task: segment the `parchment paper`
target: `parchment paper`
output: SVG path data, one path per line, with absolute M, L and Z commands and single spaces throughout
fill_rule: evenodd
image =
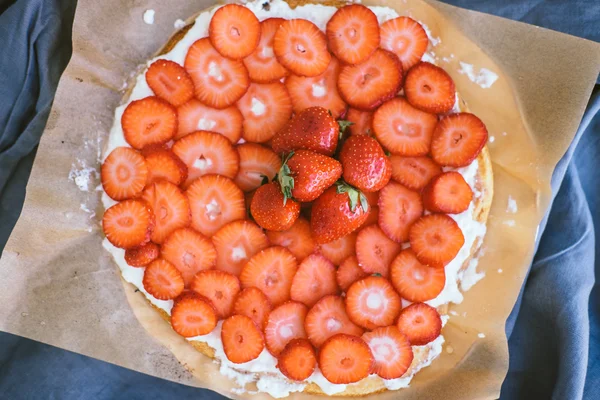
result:
M 231 382 L 219 374 L 216 365 L 196 352 L 170 329 L 130 285 L 122 285 L 118 270 L 101 246 L 102 235 L 94 212 L 101 216 L 97 176 L 99 152 L 111 127 L 114 108 L 119 104 L 127 78 L 165 43 L 174 30 L 173 21 L 186 18 L 211 5 L 212 0 L 103 0 L 79 0 L 73 32 L 73 57 L 59 85 L 54 106 L 36 158 L 22 214 L 0 261 L 0 329 L 172 381 L 213 389 L 233 398 Z M 509 363 L 504 324 L 514 304 L 531 260 L 538 224 L 550 201 L 550 173 L 572 140 L 600 68 L 599 44 L 543 29 L 434 2 L 370 0 L 363 3 L 391 6 L 426 23 L 441 43 L 433 49 L 441 64 L 454 78 L 459 91 L 474 112 L 483 119 L 495 141 L 489 144 L 494 164 L 495 195 L 479 267 L 487 276 L 468 292 L 462 305 L 450 307 L 453 315 L 443 332 L 447 342 L 440 358 L 417 375 L 409 389 L 372 396 L 384 399 L 443 399 L 497 398 Z M 458 72 L 461 61 L 496 72 L 500 76 L 490 89 L 483 89 Z M 154 25 L 145 24 L 141 17 L 146 9 L 157 10 Z M 507 212 L 509 195 L 517 202 L 518 212 Z M 177 361 L 178 357 L 193 374 Z

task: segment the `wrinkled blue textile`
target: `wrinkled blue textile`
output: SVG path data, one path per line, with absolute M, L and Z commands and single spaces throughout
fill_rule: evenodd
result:
M 541 226 L 537 253 L 518 302 L 506 324 L 510 353 L 510 368 L 502 389 L 501 399 L 600 399 L 600 291 L 596 282 L 600 257 L 595 242 L 600 224 L 600 94 L 598 90 L 591 99 L 575 140 L 555 170 L 552 185 L 555 196 L 551 210 Z M 75 0 L 0 0 L 0 250 L 4 245 L 20 212 L 35 151 L 49 112 L 58 80 L 70 56 L 70 36 Z M 0 399 L 186 399 L 219 398 L 217 394 L 168 382 L 15 336 L 0 332 Z M 448 0 L 451 4 L 497 15 L 600 41 L 600 2 L 589 0 L 556 1 L 550 0 Z

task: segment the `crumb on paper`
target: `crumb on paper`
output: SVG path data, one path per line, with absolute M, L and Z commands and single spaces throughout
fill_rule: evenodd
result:
M 496 271 L 500 274 L 503 273 L 503 269 L 500 268 Z
M 512 220 L 507 220 L 503 221 L 503 224 L 506 225 L 510 227 L 514 227 L 516 224 L 515 220 L 514 220 L 510 219 Z
M 494 137 L 493 135 L 489 137 L 489 143 L 493 143 L 495 140 L 495 135 Z
M 452 310 L 448 312 L 450 313 L 450 314 L 454 316 L 458 316 L 459 315 L 456 311 Z
M 435 53 L 431 52 L 425 52 L 422 57 L 422 61 L 433 63 L 435 63 Z
M 510 195 L 508 196 L 506 212 L 511 213 L 517 213 L 518 209 L 517 203 L 515 199 L 511 196 Z
M 84 160 L 78 160 L 77 165 L 73 164 L 70 173 L 69 171 L 68 179 L 76 184 L 81 191 L 89 192 L 91 187 L 94 187 L 93 184 L 95 180 L 99 178 L 99 173 L 95 168 L 89 167 L 86 164 Z
M 180 29 L 184 28 L 187 25 L 185 21 L 181 19 L 176 19 L 174 23 L 174 28 L 179 30 Z
M 481 68 L 478 73 L 476 73 L 473 65 L 461 61 L 459 62 L 460 66 L 459 73 L 465 75 L 474 83 L 478 85 L 482 88 L 490 88 L 495 82 L 498 78 L 497 74 L 486 68 Z
M 446 351 L 448 354 L 452 354 L 454 351 L 453 347 L 449 345 L 446 346 Z
M 143 19 L 146 24 L 150 25 L 154 24 L 155 12 L 155 10 L 151 9 L 149 9 L 145 11 L 143 15 Z
M 481 338 L 485 338 L 485 334 L 483 333 L 478 333 L 478 337 Z
M 448 63 L 452 60 L 448 57 L 442 57 L 442 61 Z
M 502 132 L 502 136 L 507 136 L 507 132 Z
M 80 204 L 80 209 L 85 212 L 89 214 L 89 218 L 92 219 L 96 216 L 96 215 L 95 211 L 91 210 L 85 203 L 81 203 L 83 204 Z

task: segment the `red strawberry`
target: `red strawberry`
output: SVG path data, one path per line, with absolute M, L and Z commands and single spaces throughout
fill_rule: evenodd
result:
M 369 274 L 378 273 L 385 277 L 389 276 L 389 267 L 392 261 L 401 250 L 401 245 L 388 238 L 378 225 L 370 225 L 359 231 L 356 243 L 356 251 L 359 264 L 364 271 Z
M 252 287 L 256 287 L 261 290 L 266 295 L 273 306 L 278 306 L 290 299 L 290 291 L 293 279 L 297 270 L 297 262 L 293 255 L 286 249 L 282 247 L 276 246 L 265 249 L 254 255 L 243 268 L 240 277 L 240 281 L 243 288 Z
M 316 246 L 310 231 L 310 224 L 304 217 L 299 217 L 289 229 L 284 231 L 266 231 L 266 234 L 271 244 L 274 245 L 286 247 L 296 258 L 300 262 L 314 252 Z
M 374 360 L 369 347 L 360 337 L 346 334 L 337 334 L 328 339 L 320 349 L 318 365 L 325 378 L 330 382 L 336 384 L 347 384 L 357 382 L 366 377 L 371 373 Z
M 245 143 L 236 146 L 239 155 L 240 165 L 238 173 L 234 181 L 244 192 L 248 192 L 257 189 L 262 183 L 265 178 L 269 181 L 273 179 L 281 167 L 281 159 L 270 149 L 259 144 L 251 143 Z
M 175 108 L 165 101 L 153 96 L 133 101 L 126 107 L 121 119 L 122 127 L 125 139 L 132 147 L 139 149 L 152 144 L 162 144 L 171 140 L 177 131 L 177 113 Z
M 125 260 L 128 265 L 136 267 L 142 267 L 147 265 L 159 257 L 160 251 L 159 247 L 153 242 L 149 242 L 139 247 L 128 249 L 125 252 Z
M 237 143 L 242 136 L 242 132 L 243 116 L 237 107 L 233 106 L 221 109 L 212 108 L 205 105 L 196 99 L 193 99 L 178 107 L 177 111 L 178 117 L 178 130 L 174 138 L 176 140 L 196 131 L 210 131 L 218 133 L 226 137 L 233 144 Z
M 191 99 L 194 95 L 194 86 L 190 77 L 183 67 L 175 62 L 163 59 L 159 59 L 149 66 L 145 76 L 148 85 L 152 90 L 156 96 L 166 101 L 175 107 L 178 107 Z
M 147 186 L 143 193 L 142 197 L 147 203 L 153 211 L 155 216 L 155 226 L 151 236 L 152 241 L 159 244 L 163 243 L 167 236 L 177 229 L 189 226 L 191 219 L 191 214 L 188 199 L 177 186 L 169 182 L 161 181 Z
M 455 86 L 453 81 L 446 71 L 439 67 L 427 62 L 420 62 L 415 65 L 407 72 L 404 85 L 405 96 L 411 105 L 426 112 L 438 114 L 450 112 L 455 102 Z
M 342 291 L 346 292 L 351 285 L 351 284 L 368 276 L 358 264 L 357 256 L 350 256 L 341 263 L 337 270 L 336 277 L 337 282 Z
M 423 203 L 426 209 L 435 213 L 440 213 L 457 214 L 467 210 L 473 197 L 473 192 L 461 174 L 455 171 L 449 171 L 441 174 L 432 179 L 423 191 Z
M 312 254 L 303 260 L 300 264 L 292 282 L 290 295 L 292 300 L 300 302 L 309 307 L 311 307 L 325 295 L 336 294 L 338 290 L 335 278 L 335 268 L 332 263 L 320 254 Z
M 410 229 L 409 236 L 411 246 L 420 262 L 432 267 L 438 268 L 442 268 L 455 258 L 464 243 L 464 236 L 458 224 L 451 218 L 444 214 L 432 214 L 421 217 L 418 221 L 414 223 Z
M 335 334 L 342 333 L 359 336 L 363 333 L 363 329 L 356 325 L 351 321 L 346 313 L 344 300 L 341 296 L 329 295 L 321 298 L 307 313 L 304 325 L 309 339 L 314 346 L 318 348 L 328 339 Z
M 294 339 L 288 343 L 278 358 L 277 368 L 280 370 L 283 375 L 292 380 L 299 381 L 303 381 L 312 375 L 315 369 L 317 363 L 315 350 L 307 339 Z
M 381 47 L 396 54 L 402 63 L 403 69 L 406 71 L 418 62 L 419 62 L 427 49 L 429 42 L 427 34 L 422 25 L 410 17 L 402 16 L 387 21 L 381 25 Z
M 248 88 L 250 81 L 247 70 L 242 61 L 225 58 L 212 46 L 209 38 L 198 39 L 190 48 L 185 59 L 184 67 L 194 82 L 196 98 L 208 106 L 221 109 L 232 105 L 241 98 Z
M 309 21 L 304 19 L 291 19 L 283 22 L 278 29 L 275 34 L 273 42 L 273 49 L 278 62 L 295 74 L 305 76 L 314 76 L 319 75 L 325 71 L 331 59 L 331 56 L 328 51 L 325 35 L 319 29 L 316 25 Z
M 366 227 L 370 225 L 377 224 L 378 224 L 379 220 L 379 207 L 376 205 L 370 207 L 371 209 L 368 217 L 363 224 L 362 227 Z
M 376 206 L 378 202 L 379 196 L 379 191 L 376 191 L 372 192 L 364 192 L 364 196 L 365 196 L 369 204 L 369 205 Z
M 221 338 L 224 352 L 229 361 L 238 364 L 245 363 L 255 359 L 259 356 L 265 347 L 265 343 L 263 335 L 259 329 L 249 317 L 242 315 L 234 315 L 225 320 L 222 325 Z
M 278 183 L 273 182 L 259 187 L 254 194 L 251 203 L 251 214 L 258 225 L 265 229 L 275 231 L 284 231 L 290 228 L 299 216 L 300 212 L 300 204 L 290 198 L 286 200 Z
M 257 47 L 252 54 L 244 58 L 243 62 L 247 69 L 251 80 L 258 83 L 267 83 L 279 80 L 287 76 L 288 72 L 277 60 L 273 51 L 274 41 L 275 34 L 279 27 L 285 20 L 282 18 L 268 18 L 260 23 L 261 31 L 260 40 Z
M 219 319 L 224 319 L 232 315 L 233 311 L 234 302 L 240 290 L 240 282 L 236 276 L 227 272 L 216 270 L 204 270 L 197 273 L 194 277 L 191 284 L 190 289 L 199 294 L 209 299 L 215 308 Z
M 381 146 L 374 138 L 366 135 L 350 136 L 343 145 L 339 157 L 341 163 L 343 168 L 343 177 L 345 181 L 363 191 L 368 192 L 377 191 L 381 189 L 388 183 L 391 178 L 391 164 L 389 159 L 386 155 Z
M 181 272 L 171 263 L 163 259 L 157 259 L 149 264 L 145 269 L 142 283 L 146 291 L 155 298 L 161 300 L 169 300 L 177 297 L 184 291 L 184 281 Z
M 116 204 L 105 211 L 102 221 L 103 230 L 110 243 L 117 247 L 127 249 L 142 246 L 150 240 L 150 236 L 154 226 L 154 216 L 151 210 L 145 202 L 137 200 L 126 200 Z
M 265 331 L 266 347 L 272 355 L 278 356 L 289 342 L 294 339 L 303 338 L 307 337 L 304 327 L 304 323 L 307 312 L 306 306 L 299 302 L 289 301 L 276 308 L 270 313 Z
M 313 204 L 311 214 L 311 232 L 314 239 L 318 244 L 323 244 L 328 243 L 343 237 L 351 233 L 362 225 L 368 216 L 369 212 L 369 207 L 365 197 L 360 192 L 346 184 L 342 183 L 326 190 Z
M 410 105 L 404 98 L 398 97 L 385 103 L 374 113 L 373 122 L 373 126 L 376 137 L 382 145 L 390 151 L 395 154 L 407 156 L 421 156 L 425 155 L 429 152 L 432 135 L 437 123 L 437 116 L 420 110 Z
M 235 184 L 232 180 L 220 175 L 205 175 L 194 181 L 186 191 L 186 195 L 189 200 L 192 218 L 192 227 L 201 233 L 207 236 L 211 236 L 225 225 L 233 221 L 245 218 L 245 206 L 243 193 Z
M 189 287 L 196 273 L 203 270 L 214 268 L 216 257 L 216 251 L 209 239 L 189 228 L 183 228 L 175 231 L 167 237 L 161 248 L 161 257 L 170 262 L 182 273 L 186 287 Z
M 254 13 L 246 7 L 236 4 L 227 4 L 216 11 L 211 20 L 209 26 L 209 37 L 212 44 L 217 51 L 223 56 L 232 59 L 241 59 L 250 55 L 256 48 L 259 42 L 261 31 L 261 26 Z
M 337 80 L 341 66 L 339 62 L 336 58 L 332 58 L 326 70 L 322 74 L 312 77 L 306 77 L 295 75 L 291 75 L 286 78 L 285 84 L 291 98 L 295 113 L 298 113 L 307 108 L 318 106 L 330 111 L 335 119 L 339 118 L 346 112 L 346 104 L 338 93 L 337 84 Z
M 336 57 L 346 64 L 358 64 L 367 60 L 379 45 L 380 41 L 380 34 L 378 21 L 376 16 L 368 7 L 358 4 L 352 4 L 339 8 L 327 23 L 326 32 L 329 47 Z
M 215 327 L 217 323 L 217 316 L 215 310 L 210 301 L 192 292 L 186 292 L 175 300 L 171 313 L 171 322 L 173 330 L 184 337 L 192 337 L 200 335 L 205 335 L 211 332 Z
M 349 108 L 348 112 L 345 119 L 353 123 L 349 128 L 350 135 L 371 135 L 374 133 L 373 128 L 373 112 L 366 111 L 362 111 L 354 108 Z
M 440 315 L 436 309 L 424 303 L 413 303 L 401 311 L 397 321 L 397 327 L 408 339 L 413 346 L 420 346 L 429 343 L 437 338 L 440 334 L 442 326 Z
M 422 302 L 430 300 L 438 296 L 444 288 L 446 279 L 444 268 L 434 268 L 421 264 L 418 260 L 413 250 L 409 248 L 402 251 L 394 260 L 390 268 L 390 279 L 393 285 L 401 297 L 412 302 Z
M 118 147 L 111 152 L 105 160 L 101 168 L 101 179 L 103 188 L 109 197 L 118 201 L 130 198 L 139 197 L 147 181 L 148 173 L 148 169 L 144 157 L 135 150 L 127 147 Z
M 411 365 L 413 358 L 413 351 L 410 343 L 407 337 L 399 331 L 396 326 L 380 327 L 364 334 L 362 338 L 369 346 L 374 358 L 374 372 L 383 379 L 396 379 L 402 377 Z
M 430 181 L 434 177 L 442 173 L 442 168 L 430 158 L 425 156 L 417 157 L 408 157 L 393 155 L 390 158 L 392 169 L 392 179 L 411 189 L 419 191 L 425 187 Z
M 238 220 L 225 225 L 216 232 L 212 238 L 213 243 L 217 252 L 216 269 L 223 271 L 239 276 L 242 269 L 250 258 L 256 254 L 269 246 L 269 240 L 260 227 L 248 220 Z
M 390 52 L 378 48 L 365 62 L 357 65 L 347 65 L 342 67 L 340 73 L 338 80 L 338 89 L 341 96 L 351 107 L 367 111 L 373 110 L 387 100 L 396 96 L 402 85 L 403 73 L 402 66 L 397 56 Z
M 401 243 L 408 241 L 409 230 L 413 223 L 421 217 L 423 213 L 423 205 L 421 201 L 421 197 L 419 193 L 411 190 L 396 182 L 391 182 L 381 190 L 378 204 L 379 208 L 379 225 L 382 231 L 391 239 L 396 242 Z
M 355 254 L 356 242 L 356 233 L 354 232 L 334 241 L 325 244 L 319 245 L 319 252 L 329 260 L 335 265 L 340 265 L 343 260 L 352 255 Z
M 280 82 L 275 82 L 263 84 L 251 83 L 246 94 L 236 103 L 244 117 L 243 128 L 243 137 L 246 141 L 257 142 L 265 142 L 269 140 L 279 131 L 283 128 L 290 118 L 292 114 L 292 103 L 287 90 L 284 84 Z
M 386 278 L 376 275 L 367 277 L 352 284 L 346 293 L 346 310 L 351 320 L 358 325 L 366 329 L 372 330 L 381 326 L 388 326 L 394 323 L 401 309 L 401 298 L 396 292 L 391 284 Z
M 252 319 L 262 332 L 265 328 L 272 308 L 270 302 L 264 293 L 259 289 L 255 287 L 249 287 L 242 290 L 237 297 L 234 304 L 233 313 L 237 315 L 244 315 Z
M 154 146 L 148 146 L 141 150 L 143 155 L 144 155 L 148 172 L 147 184 L 149 184 L 163 180 L 169 181 L 175 185 L 178 186 L 187 180 L 188 173 L 188 169 L 184 162 L 170 150 Z
M 286 154 L 292 151 L 303 149 L 310 150 L 323 154 L 327 156 L 332 156 L 336 150 L 339 138 L 339 126 L 335 119 L 329 114 L 327 110 L 321 107 L 312 107 L 304 110 L 299 113 L 279 132 L 273 137 L 272 144 L 272 149 L 278 154 Z
M 433 134 L 431 145 L 431 155 L 434 161 L 443 166 L 458 167 L 468 166 L 472 161 L 476 159 L 488 140 L 488 133 L 485 125 L 479 118 L 472 114 L 466 113 L 457 113 L 443 118 L 438 124 Z

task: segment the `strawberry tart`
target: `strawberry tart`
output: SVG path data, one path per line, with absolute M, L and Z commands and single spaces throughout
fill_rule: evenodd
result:
M 461 281 L 474 262 L 486 231 L 486 222 L 492 196 L 492 170 L 486 146 L 488 134 L 484 123 L 461 103 L 451 76 L 427 57 L 431 46 L 426 26 L 390 8 L 336 2 L 313 4 L 306 1 L 261 0 L 212 7 L 196 16 L 141 70 L 116 113 L 102 164 L 104 246 L 120 268 L 123 278 L 137 287 L 178 334 L 186 338 L 197 350 L 219 362 L 221 372 L 245 389 L 283 398 L 293 392 L 354 396 L 407 387 L 414 375 L 440 355 L 449 304 L 462 302 Z

